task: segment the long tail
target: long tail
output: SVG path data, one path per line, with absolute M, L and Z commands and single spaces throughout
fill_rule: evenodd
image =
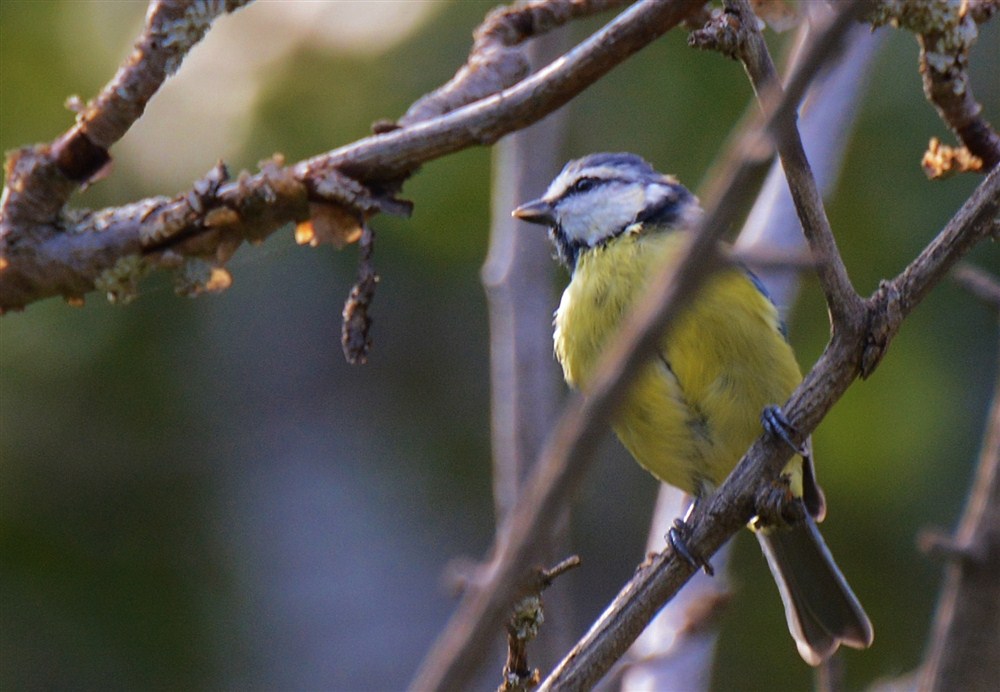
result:
M 817 665 L 834 653 L 840 644 L 859 649 L 867 648 L 873 642 L 873 628 L 867 615 L 836 565 L 812 517 L 807 517 L 805 521 L 790 528 L 755 532 L 779 589 L 785 609 L 787 623 L 802 658 L 810 665 Z

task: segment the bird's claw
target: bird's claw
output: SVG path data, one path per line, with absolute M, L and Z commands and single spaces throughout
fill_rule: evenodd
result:
M 755 531 L 762 530 L 766 533 L 768 529 L 788 527 L 804 520 L 806 513 L 804 503 L 792 494 L 787 476 L 781 476 L 778 480 L 768 483 L 758 490 L 755 499 L 757 513 L 751 521 L 751 526 Z
M 696 569 L 703 569 L 707 575 L 714 576 L 714 569 L 708 561 L 702 556 L 694 552 L 687 546 L 686 541 L 691 535 L 691 528 L 683 519 L 677 518 L 667 534 L 667 539 L 674 552 L 690 564 Z
M 791 437 L 798 432 L 785 415 L 779 406 L 772 405 L 764 408 L 761 415 L 761 422 L 766 432 L 783 441 L 797 454 L 803 456 L 808 456 L 809 451 L 805 444 L 799 445 Z

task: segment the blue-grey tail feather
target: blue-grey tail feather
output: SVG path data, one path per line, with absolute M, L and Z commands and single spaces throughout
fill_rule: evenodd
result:
M 789 629 L 804 660 L 811 665 L 817 665 L 834 653 L 840 644 L 856 648 L 866 648 L 873 641 L 873 628 L 867 615 L 835 563 L 812 518 L 807 516 L 804 521 L 789 528 L 756 533 L 778 587 L 784 605 Z

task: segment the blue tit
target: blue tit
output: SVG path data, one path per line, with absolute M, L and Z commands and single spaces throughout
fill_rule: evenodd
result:
M 699 501 L 720 485 L 761 431 L 761 412 L 786 400 L 802 378 L 776 307 L 752 273 L 734 265 L 712 275 L 659 344 L 655 357 L 642 369 L 611 425 L 631 455 L 658 479 L 681 489 Z M 653 273 L 676 256 L 702 213 L 697 199 L 672 176 L 661 174 L 639 156 L 623 153 L 597 153 L 568 163 L 540 199 L 519 206 L 512 214 L 525 221 L 548 226 L 557 258 L 572 274 L 555 314 L 554 347 L 567 383 L 586 392 L 600 355 L 646 287 Z M 789 628 L 804 661 L 816 666 L 843 645 L 866 649 L 873 640 L 872 624 L 836 565 L 816 526 L 825 513 L 825 500 L 817 484 L 810 455 L 796 455 L 781 474 L 793 496 L 802 500 L 807 518 L 791 526 L 761 528 L 755 531 L 779 588 Z

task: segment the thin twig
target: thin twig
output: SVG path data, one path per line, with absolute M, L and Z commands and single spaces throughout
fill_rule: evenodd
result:
M 789 110 L 776 120 L 773 134 L 795 207 L 812 254 L 819 260 L 817 275 L 825 295 L 835 330 L 846 322 L 859 320 L 863 313 L 862 301 L 852 287 L 827 218 L 821 196 L 795 125 L 794 111 Z M 729 3 L 744 21 L 740 28 L 746 38 L 740 42 L 739 53 L 755 92 L 763 104 L 781 91 L 780 81 L 748 0 L 733 0 Z M 860 13 L 863 2 L 856 1 L 839 8 L 830 21 L 830 30 L 821 32 L 820 37 L 803 57 L 802 63 L 790 77 L 788 90 L 802 89 L 803 76 L 816 68 L 810 63 L 823 55 L 839 52 L 847 28 Z
M 1000 311 L 1000 277 L 989 273 L 982 269 L 970 264 L 960 264 L 952 274 L 953 280 L 983 302 Z
M 416 101 L 394 126 L 403 127 L 439 116 L 514 85 L 527 75 L 530 65 L 530 56 L 516 47 L 531 38 L 544 34 L 575 19 L 587 17 L 627 4 L 628 0 L 536 0 L 493 9 L 474 33 L 474 43 L 468 59 L 449 82 Z
M 581 562 L 579 556 L 573 555 L 563 560 L 551 568 L 535 570 L 535 582 L 529 592 L 520 598 L 514 606 L 506 625 L 508 648 L 507 659 L 503 669 L 501 685 L 497 688 L 497 692 L 524 692 L 537 686 L 540 679 L 540 671 L 528 665 L 527 645 L 535 639 L 541 626 L 547 618 L 541 595 L 559 576 L 579 566 Z

